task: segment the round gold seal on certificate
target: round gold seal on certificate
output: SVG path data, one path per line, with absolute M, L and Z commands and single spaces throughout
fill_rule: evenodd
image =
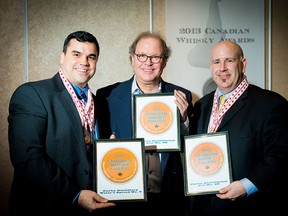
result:
M 159 134 L 165 132 L 171 126 L 173 118 L 172 112 L 170 108 L 165 104 L 160 102 L 154 102 L 145 106 L 142 110 L 140 116 L 140 120 L 142 125 L 145 130 L 151 133 L 155 134 Z
M 128 181 L 133 178 L 136 174 L 138 169 L 138 162 L 135 155 L 130 151 L 124 148 L 116 148 L 112 150 L 111 150 L 104 155 L 101 166 L 102 167 L 102 171 L 104 174 L 110 181 L 118 183 L 123 183 Z
M 202 143 L 195 147 L 191 153 L 190 158 L 190 162 L 193 169 L 198 173 L 206 176 L 211 175 L 217 172 L 221 167 L 223 163 L 224 158 L 222 150 L 215 144 L 211 143 Z

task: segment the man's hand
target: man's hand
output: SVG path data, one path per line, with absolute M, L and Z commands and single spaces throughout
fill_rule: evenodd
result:
M 95 192 L 90 190 L 82 190 L 78 198 L 78 205 L 79 205 L 84 208 L 91 212 L 101 208 L 105 208 L 115 206 L 115 203 L 112 203 L 108 202 L 108 200 L 102 197 Z
M 115 139 L 116 137 L 115 133 L 114 132 L 110 135 L 110 139 Z
M 219 194 L 216 194 L 217 197 L 221 199 L 229 199 L 233 201 L 237 198 L 244 196 L 246 193 L 246 191 L 243 185 L 240 181 L 234 181 L 229 185 L 219 190 Z
M 189 105 L 186 98 L 186 95 L 182 92 L 178 90 L 174 90 L 174 92 L 175 102 L 180 111 L 181 118 L 181 122 L 185 122 L 187 119 L 187 113 L 188 105 Z

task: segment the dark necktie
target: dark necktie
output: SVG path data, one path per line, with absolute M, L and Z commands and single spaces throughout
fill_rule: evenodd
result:
M 80 97 L 81 99 L 84 103 L 85 105 L 87 101 L 87 97 L 84 91 L 80 91 Z

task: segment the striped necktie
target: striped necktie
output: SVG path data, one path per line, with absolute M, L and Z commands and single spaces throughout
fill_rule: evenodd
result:
M 81 99 L 84 103 L 85 105 L 87 101 L 87 97 L 84 91 L 80 91 L 80 97 Z

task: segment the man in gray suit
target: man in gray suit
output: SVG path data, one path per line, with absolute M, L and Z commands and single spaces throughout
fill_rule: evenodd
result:
M 96 71 L 96 66 L 100 51 L 98 42 L 92 34 L 82 31 L 78 31 L 70 34 L 65 40 L 60 60 L 61 68 L 52 78 L 39 81 L 26 83 L 17 88 L 11 99 L 9 109 L 9 138 L 10 156 L 14 169 L 14 175 L 11 189 L 9 205 L 9 216 L 24 215 L 36 216 L 43 215 L 85 215 L 95 210 L 114 205 L 93 191 L 91 175 L 92 159 L 91 142 L 98 137 L 94 116 L 94 97 L 89 88 L 88 82 L 94 75 Z

